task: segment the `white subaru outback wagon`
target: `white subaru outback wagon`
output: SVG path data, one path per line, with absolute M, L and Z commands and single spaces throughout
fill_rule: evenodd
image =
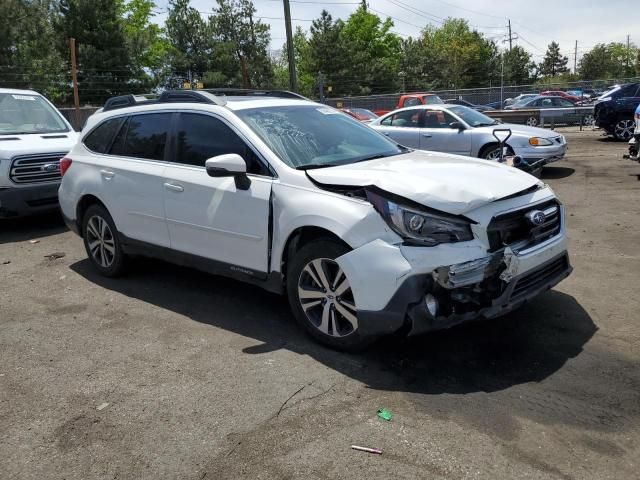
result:
M 100 273 L 112 277 L 122 273 L 129 255 L 148 255 L 257 284 L 271 291 L 287 294 L 295 318 L 315 339 L 340 349 L 358 348 L 383 335 L 395 332 L 411 335 L 449 327 L 468 320 L 501 316 L 528 301 L 570 275 L 562 205 L 548 186 L 522 171 L 493 162 L 453 155 L 409 150 L 339 111 L 286 92 L 251 92 L 237 97 L 202 91 L 169 91 L 152 101 L 129 96 L 110 98 L 102 110 L 90 118 L 73 150 L 61 161 L 62 181 L 58 196 L 68 226 L 82 237 L 90 260 Z

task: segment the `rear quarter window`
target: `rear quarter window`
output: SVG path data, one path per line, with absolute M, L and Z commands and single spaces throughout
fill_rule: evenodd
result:
M 92 130 L 84 139 L 83 142 L 88 149 L 96 153 L 106 153 L 110 146 L 113 138 L 121 126 L 125 118 L 113 118 L 105 121 Z

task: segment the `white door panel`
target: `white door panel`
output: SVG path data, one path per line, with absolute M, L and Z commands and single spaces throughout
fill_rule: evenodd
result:
M 232 177 L 216 178 L 209 177 L 204 168 L 184 165 L 169 165 L 166 169 L 164 179 L 161 183 L 164 191 L 166 218 L 170 236 L 172 249 L 261 272 L 267 272 L 269 240 L 268 233 L 272 179 L 251 176 L 251 186 L 246 190 L 238 189 Z
M 163 176 L 166 164 L 149 160 L 141 160 L 125 158 L 110 157 L 104 159 L 99 167 L 95 166 L 99 171 L 101 187 L 104 197 L 109 199 L 110 205 L 110 212 L 119 231 L 130 238 L 166 247 L 170 244 L 163 203 Z

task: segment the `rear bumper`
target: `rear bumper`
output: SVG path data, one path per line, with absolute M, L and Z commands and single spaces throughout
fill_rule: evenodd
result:
M 0 188 L 0 218 L 13 218 L 50 211 L 59 210 L 58 195 L 59 182 L 53 184 Z

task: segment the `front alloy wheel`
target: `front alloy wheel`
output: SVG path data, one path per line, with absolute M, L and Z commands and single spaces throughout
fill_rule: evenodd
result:
M 336 260 L 340 257 L 350 252 L 350 247 L 334 238 L 320 238 L 304 245 L 294 253 L 287 266 L 286 277 L 287 293 L 292 312 L 300 325 L 316 340 L 335 349 L 347 351 L 360 350 L 376 340 L 376 335 L 362 335 L 361 320 L 349 279 Z
M 635 124 L 633 120 L 627 119 L 625 120 L 619 120 L 615 125 L 613 134 L 616 139 L 621 140 L 628 141 L 632 136 L 635 128 Z
M 536 127 L 538 124 L 538 118 L 534 116 L 532 116 L 526 119 L 526 125 L 533 127 Z
M 357 311 L 349 283 L 343 271 L 334 260 L 327 258 L 319 258 L 311 261 L 304 267 L 298 280 L 298 297 L 301 306 L 309 322 L 323 334 L 333 337 L 343 337 L 352 333 L 357 330 Z

